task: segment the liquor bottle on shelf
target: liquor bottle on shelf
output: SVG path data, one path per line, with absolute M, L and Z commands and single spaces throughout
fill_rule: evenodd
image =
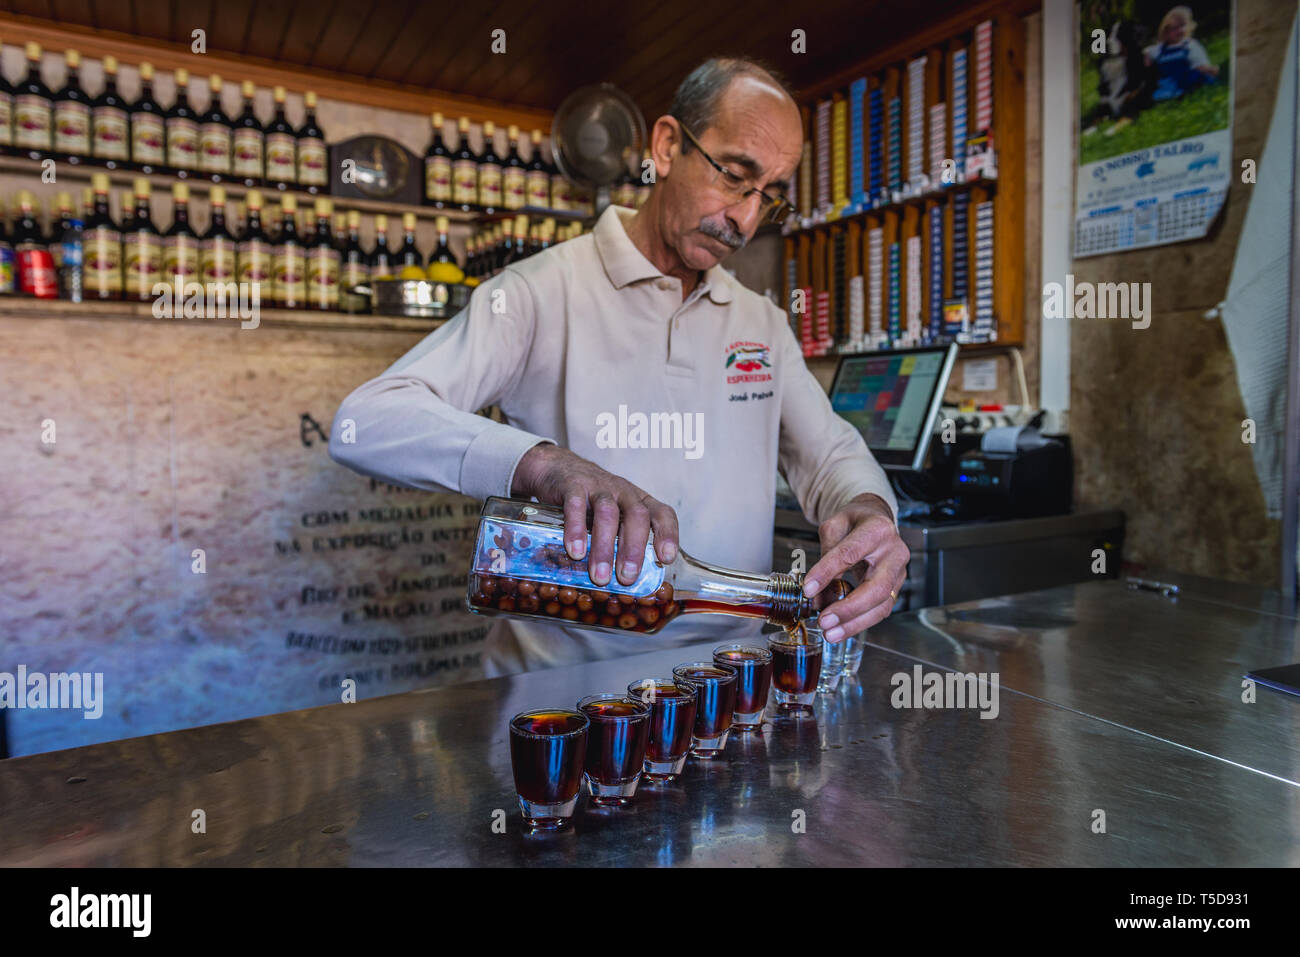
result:
M 15 255 L 8 231 L 7 224 L 7 218 L 4 213 L 3 203 L 0 203 L 0 295 L 14 295 L 16 291 L 15 262 Z
M 257 190 L 250 190 L 245 198 L 246 212 L 246 222 L 237 247 L 237 279 L 249 289 L 250 298 L 255 295 L 258 302 L 265 301 L 270 304 L 274 301 L 273 282 L 273 249 L 270 239 L 264 231 L 262 223 L 262 194 Z
M 531 155 L 525 176 L 526 204 L 529 208 L 544 209 L 550 208 L 550 195 L 552 170 L 542 153 L 542 132 L 535 128 L 531 133 Z
M 514 224 L 514 261 L 519 261 L 526 258 L 529 254 L 528 242 L 529 224 L 527 215 L 520 214 L 515 217 Z
M 135 301 L 146 301 L 152 298 L 154 285 L 160 280 L 162 273 L 162 247 L 160 233 L 152 222 L 150 206 L 151 188 L 148 178 L 138 176 L 134 182 L 135 209 L 130 228 L 124 231 L 123 246 L 124 298 Z
M 243 81 L 241 88 L 243 99 L 243 111 L 236 120 L 233 137 L 233 152 L 232 173 L 236 180 L 249 188 L 262 185 L 264 174 L 264 160 L 266 133 L 255 112 L 254 105 L 255 88 L 251 81 Z
M 469 237 L 466 243 L 466 258 L 464 266 L 464 271 L 467 278 L 477 278 L 478 260 L 478 245 L 479 241 L 477 232 Z
M 278 239 L 282 221 L 282 211 L 279 202 L 271 201 L 265 205 L 262 221 L 263 228 L 266 232 L 269 241 L 274 245 Z M 274 270 L 271 278 L 274 279 Z
M 186 283 L 199 283 L 201 266 L 200 241 L 189 220 L 189 186 L 184 183 L 175 183 L 172 187 L 173 209 L 173 222 L 162 238 L 162 281 L 171 284 L 178 284 L 184 297 Z
M 66 221 L 58 238 L 57 245 L 57 271 L 58 295 L 65 300 L 76 303 L 84 302 L 84 276 L 85 254 L 83 221 L 75 217 Z
M 424 278 L 423 258 L 416 244 L 416 216 L 412 213 L 405 213 L 402 218 L 403 234 L 403 245 L 397 254 L 396 261 L 400 278 Z M 419 275 L 407 274 L 406 269 L 413 267 L 418 271 Z
M 330 200 L 322 197 L 315 200 L 316 227 L 307 252 L 307 308 L 315 310 L 337 310 L 338 298 L 341 254 L 331 228 L 332 204 Z
M 235 281 L 238 275 L 237 260 L 237 244 L 227 225 L 227 195 L 224 187 L 214 186 L 209 194 L 210 206 L 210 224 L 200 243 L 200 280 L 206 289 L 222 286 Z
M 360 243 L 360 228 L 361 214 L 355 210 L 346 213 L 347 227 L 347 240 L 342 252 L 339 281 L 339 309 L 344 312 L 357 313 L 369 311 L 370 299 L 359 293 L 353 292 L 354 287 L 367 285 L 370 279 L 369 258 Z
M 129 121 L 125 102 L 117 93 L 117 60 L 110 55 L 103 58 L 104 86 L 99 96 L 94 99 L 92 106 L 92 152 L 96 163 L 110 170 L 124 168 L 130 163 Z
M 463 272 L 449 244 L 449 219 L 444 216 L 438 216 L 434 222 L 437 233 L 437 244 L 428 257 L 427 268 L 430 279 L 441 282 L 459 282 L 463 277 Z
M 650 544 L 646 546 L 641 572 L 633 585 L 623 585 L 616 577 L 603 587 L 592 586 L 586 559 L 574 560 L 565 551 L 563 509 L 537 503 L 491 497 L 483 507 L 470 563 L 467 594 L 470 611 L 481 614 L 506 614 L 554 620 L 562 616 L 571 625 L 654 634 L 678 614 L 711 613 L 761 619 L 787 627 L 816 616 L 824 607 L 848 594 L 849 584 L 837 578 L 814 597 L 804 596 L 802 575 L 777 572 L 757 573 L 735 570 L 699 561 L 679 548 L 673 562 L 660 565 Z M 545 597 L 547 586 L 571 592 L 551 607 Z M 563 613 L 564 608 L 579 609 L 576 615 Z
M 515 223 L 511 218 L 507 217 L 498 224 L 500 232 L 497 242 L 496 271 L 499 272 L 516 260 L 514 234 Z
M 52 148 L 52 130 L 53 96 L 43 82 L 41 76 L 41 46 L 29 41 L 24 48 L 28 67 L 27 76 L 15 87 L 14 104 L 14 146 L 20 154 L 32 159 L 41 159 L 50 153 Z
M 82 188 L 81 201 L 81 218 L 83 222 L 83 226 L 88 224 L 94 212 L 94 192 L 92 188 L 88 186 Z
M 483 123 L 483 149 L 479 156 L 477 168 L 478 178 L 478 205 L 488 214 L 502 208 L 502 163 L 495 151 L 495 125 L 490 121 Z
M 119 204 L 121 227 L 124 238 L 126 233 L 131 230 L 134 219 L 134 192 L 130 189 L 123 189 L 119 195 Z
M 556 211 L 568 211 L 573 209 L 573 188 L 565 176 L 556 167 L 552 167 L 550 201 L 549 208 Z
M 56 196 L 50 223 L 50 232 L 46 240 L 50 250 L 56 277 L 60 275 L 62 247 L 61 239 L 75 217 L 71 193 L 67 191 L 59 191 Z
M 333 214 L 333 235 L 336 248 L 342 253 L 346 246 L 348 238 L 347 225 L 347 214 L 342 211 L 335 211 Z
M 533 222 L 529 228 L 527 253 L 530 257 L 541 251 L 541 237 L 543 226 L 542 222 Z
M 442 132 L 443 116 L 441 112 L 434 112 L 431 117 L 432 133 L 430 144 L 424 157 L 425 177 L 424 199 L 426 203 L 437 208 L 444 208 L 452 202 L 452 154 L 444 144 Z
M 67 76 L 63 88 L 56 94 L 53 115 L 53 151 L 56 156 L 73 165 L 79 165 L 91 156 L 91 99 L 82 88 L 79 81 L 80 56 L 77 50 L 68 50 L 65 54 Z
M 197 114 L 189 105 L 188 96 L 189 72 L 184 69 L 176 69 L 175 74 L 176 94 L 174 103 L 165 116 L 166 165 L 172 173 L 182 178 L 197 175 L 199 170 L 199 128 Z
M 166 148 L 164 112 L 153 96 L 154 69 L 151 63 L 145 62 L 139 66 L 141 89 L 139 96 L 129 109 L 131 154 L 131 163 L 138 170 L 147 174 L 159 172 L 166 167 Z
M 369 256 L 370 277 L 372 281 L 393 279 L 396 271 L 394 264 L 395 261 L 388 244 L 388 219 L 386 215 L 380 214 L 375 217 L 375 245 Z
M 297 181 L 299 186 L 312 194 L 328 192 L 328 156 L 324 134 L 317 124 L 316 115 L 317 98 L 315 92 L 309 90 L 304 94 L 305 118 L 303 126 L 297 131 Z
M 276 86 L 273 91 L 275 110 L 273 119 L 265 129 L 266 135 L 265 141 L 266 165 L 265 179 L 269 187 L 282 191 L 293 187 L 297 178 L 296 167 L 297 157 L 296 148 L 297 138 L 294 129 L 287 121 L 285 109 L 286 91 L 283 86 Z
M 84 270 L 84 293 L 87 300 L 112 300 L 122 298 L 122 232 L 111 216 L 108 175 L 96 172 L 92 177 L 92 187 L 94 195 L 94 211 L 85 224 L 84 235 L 85 265 Z
M 548 218 L 542 222 L 541 243 L 541 247 L 540 251 L 544 251 L 554 244 L 555 240 L 556 226 L 556 221 L 552 218 Z
M 27 190 L 20 190 L 17 198 L 18 208 L 13 237 L 15 260 L 16 283 L 19 294 L 44 299 L 57 299 L 58 286 L 53 259 L 39 222 L 39 214 L 32 193 Z
M 508 129 L 509 153 L 505 160 L 502 176 L 502 200 L 504 208 L 508 210 L 522 209 L 527 204 L 526 189 L 526 167 L 518 153 L 518 143 L 519 131 L 517 126 L 511 125 Z
M 222 105 L 222 78 L 214 73 L 209 79 L 210 97 L 208 109 L 202 116 L 199 127 L 199 173 L 214 183 L 223 182 L 231 178 L 231 158 L 233 131 L 233 123 L 224 112 Z
M 281 200 L 281 226 L 273 252 L 274 292 L 274 302 L 279 308 L 300 309 L 306 306 L 306 268 L 305 249 L 296 226 L 297 202 L 294 194 L 287 194 Z
M 469 119 L 461 116 L 458 121 L 459 144 L 453 159 L 453 204 L 462 211 L 466 212 L 476 209 L 478 202 L 478 157 L 473 151 L 469 142 Z
M 7 155 L 14 152 L 14 107 L 15 89 L 0 69 L 0 155 Z

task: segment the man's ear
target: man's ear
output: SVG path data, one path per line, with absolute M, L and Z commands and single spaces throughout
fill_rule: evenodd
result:
M 654 164 L 655 180 L 667 177 L 675 159 L 681 153 L 682 136 L 676 119 L 664 114 L 657 119 L 650 133 L 650 157 Z

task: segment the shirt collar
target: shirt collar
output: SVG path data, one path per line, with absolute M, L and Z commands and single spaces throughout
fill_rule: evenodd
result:
M 617 290 L 640 280 L 659 278 L 663 275 L 635 246 L 627 235 L 626 225 L 637 212 L 623 207 L 611 205 L 602 213 L 592 231 L 596 249 L 610 282 Z M 717 264 L 704 273 L 701 288 L 715 303 L 724 304 L 732 301 L 731 276 Z

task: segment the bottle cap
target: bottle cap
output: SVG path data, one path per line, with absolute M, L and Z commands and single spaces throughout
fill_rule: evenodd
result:
M 225 205 L 227 199 L 225 187 L 220 186 L 213 186 L 210 192 L 210 203 L 214 206 L 220 207 Z
M 77 69 L 80 64 L 80 56 L 78 50 L 66 50 L 65 59 L 68 69 Z
M 412 213 L 405 213 L 402 218 L 402 222 L 404 230 L 413 231 L 415 227 L 416 216 Z
M 528 217 L 525 215 L 518 215 L 515 220 L 515 231 L 516 235 L 525 235 L 528 230 Z
M 174 73 L 175 82 L 178 88 L 182 88 L 188 85 L 190 77 L 187 69 L 183 68 L 178 68 Z
M 209 79 L 210 88 L 214 93 L 218 93 L 222 88 L 222 81 L 220 75 L 212 74 Z
M 254 189 L 249 191 L 246 195 L 246 202 L 245 204 L 248 209 L 256 209 L 260 210 L 262 206 L 262 196 L 259 190 Z
M 279 104 L 284 104 L 286 97 L 286 89 L 282 86 L 275 86 L 273 89 L 273 97 L 275 102 Z
M 359 228 L 361 216 L 360 212 L 356 210 L 347 211 L 346 220 L 349 228 Z
M 469 119 L 463 116 L 458 119 L 458 129 L 463 133 L 467 133 L 469 129 L 470 123 Z
M 255 93 L 255 88 L 252 81 L 245 80 L 241 85 L 241 93 L 244 98 L 252 98 Z
M 518 140 L 519 130 L 516 125 L 510 125 L 507 130 L 508 134 L 508 138 L 512 141 Z
M 39 44 L 34 42 L 27 42 L 25 48 L 26 58 L 29 60 L 39 60 L 41 57 L 41 48 Z
M 59 209 L 70 209 L 72 205 L 71 193 L 67 191 L 59 191 L 56 196 L 56 204 Z
M 109 189 L 109 180 L 106 173 L 94 173 L 92 176 L 92 187 L 95 193 L 108 193 Z
M 17 198 L 17 204 L 21 209 L 30 210 L 33 205 L 33 198 L 32 193 L 28 190 L 24 189 L 19 191 Z
M 445 216 L 438 216 L 435 221 L 436 229 L 439 233 L 447 232 L 449 228 L 449 219 Z
M 490 140 L 495 134 L 495 124 L 491 121 L 485 121 L 483 125 L 483 133 L 485 140 Z
M 103 59 L 103 69 L 106 74 L 113 74 L 117 72 L 118 66 L 118 61 L 113 55 L 106 55 Z
M 376 231 L 382 233 L 386 231 L 388 226 L 388 218 L 386 214 L 378 214 L 375 218 Z
M 440 131 L 444 121 L 443 114 L 436 111 L 432 113 L 431 118 L 432 125 Z
M 292 194 L 283 196 L 281 203 L 281 207 L 282 213 L 289 214 L 296 212 L 297 208 L 296 198 Z
M 309 109 L 315 109 L 317 104 L 316 92 L 308 90 L 304 95 L 305 106 Z
M 152 81 L 154 77 L 154 69 L 152 64 L 148 62 L 142 62 L 139 67 L 139 73 L 142 81 Z
M 542 132 L 538 128 L 531 131 L 531 140 L 534 145 L 539 145 L 542 138 Z
M 332 202 L 326 198 L 317 198 L 315 201 L 315 212 L 318 217 L 329 217 L 332 213 Z
M 144 177 L 136 177 L 133 182 L 134 195 L 137 197 L 147 197 L 151 195 L 151 186 L 149 180 Z
M 187 184 L 183 183 L 175 183 L 172 188 L 173 201 L 178 202 L 188 202 L 189 198 L 189 189 Z

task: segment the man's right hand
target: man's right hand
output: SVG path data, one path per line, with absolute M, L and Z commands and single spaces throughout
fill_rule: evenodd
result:
M 649 534 L 653 530 L 656 556 L 664 565 L 675 559 L 678 547 L 678 521 L 674 510 L 631 483 L 564 449 L 552 444 L 538 444 L 525 453 L 516 466 L 511 491 L 515 496 L 534 496 L 542 503 L 560 506 L 564 509 L 566 552 L 577 561 L 585 557 L 588 513 L 592 514 L 589 574 L 596 586 L 609 584 L 614 557 L 615 538 L 620 538 L 618 580 L 628 586 L 639 576 Z

